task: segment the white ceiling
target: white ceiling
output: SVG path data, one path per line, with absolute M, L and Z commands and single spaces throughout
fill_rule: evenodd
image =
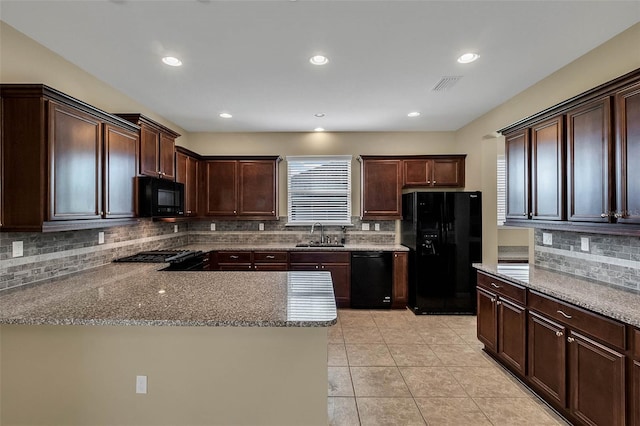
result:
M 310 131 L 319 125 L 329 131 L 441 131 L 456 130 L 627 28 L 640 21 L 640 1 L 291 1 L 193 0 L 171 1 L 114 0 L 90 1 L 0 1 L 0 19 L 169 120 L 191 132 L 282 131 Z M 430 89 L 444 76 L 463 76 L 460 81 L 448 91 L 435 92 Z M 468 65 L 457 64 L 456 57 L 469 50 L 480 54 L 480 60 Z M 168 54 L 180 57 L 185 65 L 176 69 L 162 64 L 160 57 Z M 330 62 L 321 68 L 310 64 L 308 58 L 319 53 L 329 57 Z M 219 119 L 219 112 L 233 113 L 233 119 Z M 407 118 L 410 111 L 421 111 L 421 117 Z M 317 113 L 325 113 L 323 118 L 313 117 Z

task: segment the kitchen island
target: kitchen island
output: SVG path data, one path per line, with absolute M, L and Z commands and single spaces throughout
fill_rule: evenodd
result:
M 336 322 L 336 310 L 330 274 L 326 272 L 160 272 L 157 264 L 111 264 L 56 281 L 6 293 L 0 296 L 0 404 L 0 424 L 116 424 L 127 425 L 290 424 L 300 425 L 327 424 L 327 327 Z M 148 388 L 146 394 L 136 394 L 137 376 L 146 376 Z

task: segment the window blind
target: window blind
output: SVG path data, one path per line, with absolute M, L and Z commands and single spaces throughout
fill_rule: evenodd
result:
M 287 156 L 288 191 L 288 225 L 311 225 L 317 222 L 327 225 L 351 225 L 351 156 Z
M 506 217 L 506 163 L 504 155 L 498 155 L 497 162 L 497 223 L 499 226 L 504 224 Z

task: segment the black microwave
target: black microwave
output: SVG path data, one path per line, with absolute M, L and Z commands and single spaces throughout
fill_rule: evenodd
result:
M 138 200 L 138 217 L 175 217 L 184 215 L 184 184 L 154 177 L 141 176 L 136 178 L 137 182 Z

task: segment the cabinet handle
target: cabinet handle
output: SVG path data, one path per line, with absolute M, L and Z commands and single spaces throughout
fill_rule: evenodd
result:
M 495 284 L 495 283 L 492 282 L 490 283 L 492 287 L 497 288 L 501 288 L 501 286 Z
M 317 264 L 315 268 L 318 269 L 319 269 L 319 266 Z
M 624 216 L 624 214 L 622 213 L 615 213 L 614 216 L 614 218 L 619 219 L 619 218 L 623 218 Z
M 528 217 L 528 214 L 527 213 L 523 213 L 523 215 L 521 216 Z
M 434 179 L 433 184 L 435 185 L 437 183 Z
M 556 333 L 555 333 L 557 337 L 559 337 L 563 336 L 563 332 L 561 331 L 556 331 Z
M 431 184 L 431 181 L 429 180 L 428 179 L 427 184 Z
M 490 298 L 490 300 L 492 303 L 496 302 L 496 298 Z
M 230 258 L 233 259 L 237 259 L 240 258 L 236 255 L 231 255 Z
M 497 302 L 496 300 L 496 305 L 501 305 L 502 303 L 502 302 L 498 300 Z
M 275 259 L 275 256 L 273 255 L 267 255 L 266 258 L 269 259 Z
M 568 319 L 571 319 L 572 317 L 572 316 L 567 314 L 560 310 L 557 310 L 557 313 L 561 314 L 563 316 Z
M 571 337 L 567 337 L 567 341 L 568 343 L 572 343 L 576 340 L 575 339 Z
M 367 209 L 366 211 L 365 209 L 364 213 L 368 213 Z
M 105 214 L 104 213 L 103 211 L 100 211 L 100 214 L 101 216 Z

